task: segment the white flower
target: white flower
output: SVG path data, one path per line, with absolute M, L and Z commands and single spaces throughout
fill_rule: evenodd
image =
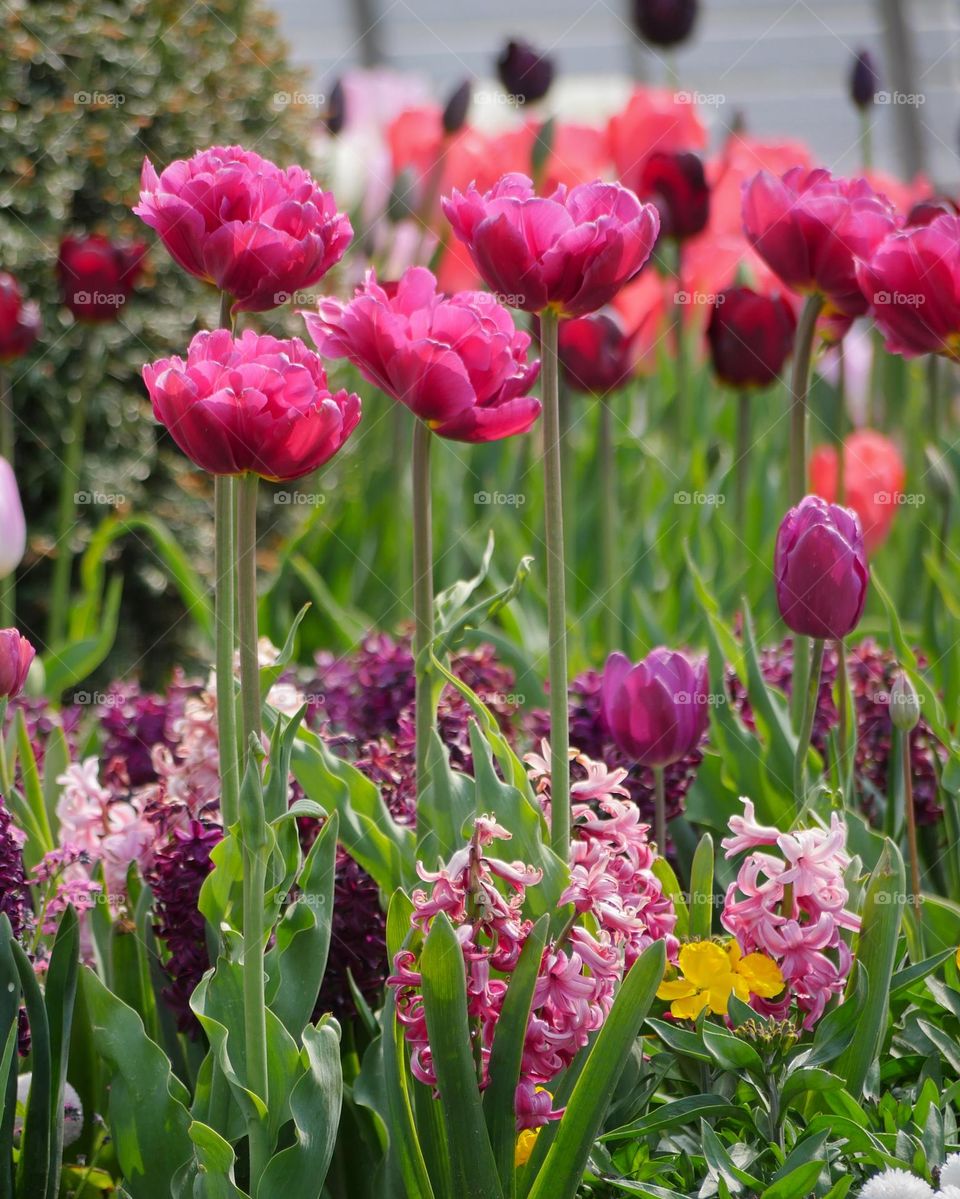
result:
M 960 1199 L 960 1186 L 952 1185 L 947 1185 L 936 1194 L 935 1199 Z
M 904 1170 L 898 1169 L 887 1169 L 881 1174 L 876 1175 L 867 1182 L 860 1192 L 860 1199 L 936 1199 L 933 1190 L 927 1183 Z
M 940 1179 L 942 1188 L 952 1187 L 956 1188 L 960 1187 L 960 1153 L 949 1155 L 946 1160 L 941 1172 Z

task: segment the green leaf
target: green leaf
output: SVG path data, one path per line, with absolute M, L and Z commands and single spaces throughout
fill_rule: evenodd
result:
M 335 1144 L 342 1099 L 342 1082 L 339 1045 L 339 1028 L 335 1021 L 324 1020 L 316 1026 L 307 1025 L 302 1032 L 303 1047 L 300 1054 L 300 1072 L 288 1099 L 294 1127 L 295 1143 L 271 1157 L 257 1190 L 257 1199 L 316 1199 L 327 1173 Z
M 704 1044 L 718 1064 L 725 1070 L 736 1073 L 746 1069 L 758 1076 L 764 1076 L 765 1069 L 757 1051 L 748 1042 L 708 1021 L 703 1021 L 702 1034 Z
M 867 978 L 863 966 L 855 961 L 851 970 L 844 1002 L 825 1014 L 818 1023 L 812 1046 L 795 1056 L 792 1063 L 794 1068 L 828 1065 L 836 1060 L 852 1042 L 857 1030 L 857 1023 L 867 994 Z
M 515 1094 L 519 1079 L 524 1045 L 533 997 L 548 932 L 549 918 L 545 914 L 537 922 L 528 935 L 511 978 L 498 1021 L 489 1064 L 489 1084 L 483 1098 L 483 1108 L 492 1148 L 506 1199 L 514 1193 L 514 1161 L 516 1140 Z
M 690 1096 L 664 1104 L 637 1121 L 603 1135 L 602 1140 L 607 1141 L 630 1139 L 639 1139 L 649 1133 L 672 1127 L 683 1127 L 699 1120 L 704 1116 L 713 1117 L 743 1115 L 743 1108 L 716 1094 L 709 1093 Z
M 434 1194 L 421 1147 L 410 1098 L 410 1078 L 403 1056 L 405 1052 L 402 1030 L 396 1017 L 396 997 L 394 989 L 389 987 L 382 1017 L 383 1026 L 382 1039 L 383 1064 L 388 1116 L 387 1126 L 390 1138 L 390 1152 L 395 1158 L 409 1199 L 434 1199 Z
M 665 945 L 659 940 L 647 948 L 634 964 L 622 984 L 612 1007 L 590 1051 L 559 1124 L 553 1142 L 529 1192 L 530 1199 L 574 1199 L 594 1141 L 600 1132 L 604 1115 L 627 1059 L 629 1049 L 636 1039 L 662 978 L 665 964 Z
M 950 947 L 920 962 L 913 964 L 898 971 L 893 975 L 890 986 L 890 998 L 908 989 L 915 983 L 925 978 L 936 970 L 948 959 L 954 957 L 957 952 L 955 946 Z
M 110 580 L 102 608 L 98 609 L 94 635 L 51 647 L 43 657 L 46 692 L 52 696 L 58 696 L 93 673 L 106 659 L 114 645 L 118 625 L 123 579 L 119 575 Z
M 674 931 L 678 939 L 685 940 L 691 936 L 689 911 L 678 879 L 667 859 L 658 855 L 654 858 L 651 868 L 653 873 L 660 883 L 664 894 L 670 898 L 673 904 L 676 915 L 676 925 Z
M 441 912 L 433 919 L 420 959 L 424 1008 L 441 1103 L 446 1119 L 450 1151 L 458 1195 L 475 1199 L 504 1199 L 484 1118 L 477 1081 L 467 1009 L 465 970 L 462 950 L 448 918 Z
M 646 1024 L 653 1029 L 661 1040 L 675 1052 L 702 1062 L 709 1062 L 713 1060 L 706 1048 L 701 1037 L 696 1033 L 671 1022 L 648 1017 Z
M 51 1117 L 54 1089 L 49 1028 L 46 1009 L 33 966 L 23 949 L 14 939 L 10 944 L 19 977 L 31 1033 L 32 1076 L 21 1142 L 20 1158 L 17 1167 L 17 1195 L 39 1199 L 47 1194 L 51 1165 Z
M 106 988 L 93 971 L 85 967 L 81 971 L 82 986 L 91 1021 L 93 1039 L 109 1088 L 108 1123 L 127 1191 L 132 1199 L 170 1199 L 174 1176 L 194 1152 L 188 1132 L 190 1117 L 185 1104 L 189 1100 L 184 1088 L 171 1072 L 169 1060 L 160 1048 L 146 1036 L 140 1017 Z
M 811 1193 L 823 1169 L 823 1162 L 813 1161 L 802 1164 L 776 1180 L 761 1193 L 760 1199 L 795 1199 L 799 1196 Z
M 77 916 L 73 907 L 68 905 L 61 918 L 48 965 L 44 996 L 50 1048 L 50 1072 L 51 1080 L 49 1117 L 50 1129 L 50 1162 L 46 1195 L 47 1199 L 56 1199 L 59 1189 L 63 1141 L 63 1100 L 69 1056 L 73 1015 L 78 983 L 80 934 Z
M 195 1149 L 194 1156 L 178 1173 L 172 1188 L 172 1199 L 248 1199 L 233 1181 L 235 1155 L 232 1146 L 215 1129 L 195 1120 L 189 1126 L 188 1132 Z
M 709 939 L 712 933 L 714 898 L 713 889 L 714 867 L 714 846 L 713 839 L 709 833 L 704 833 L 700 839 L 695 850 L 691 870 L 689 934 L 692 939 Z
M 820 1092 L 838 1089 L 843 1086 L 843 1079 L 837 1075 L 816 1067 L 804 1067 L 793 1071 L 788 1075 L 781 1089 L 780 1097 L 782 1105 L 786 1106 L 794 1099 L 801 1095 L 812 1092 Z

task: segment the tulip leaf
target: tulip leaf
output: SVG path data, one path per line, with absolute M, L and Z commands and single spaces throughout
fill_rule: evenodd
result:
M 122 576 L 118 575 L 110 580 L 103 603 L 98 608 L 93 634 L 50 647 L 43 657 L 46 692 L 52 696 L 59 696 L 69 688 L 92 674 L 106 659 L 115 644 L 123 585 Z
M 690 903 L 689 936 L 694 939 L 709 939 L 712 933 L 714 898 L 713 884 L 714 876 L 714 842 L 709 833 L 704 833 L 697 845 L 693 858 L 690 879 Z
M 46 1199 L 55 1199 L 59 1192 L 63 1142 L 63 1100 L 69 1057 L 73 1016 L 78 984 L 80 935 L 77 915 L 73 907 L 68 905 L 60 920 L 47 970 L 44 999 L 49 1036 L 51 1089 L 49 1114 L 50 1134 L 50 1164 L 47 1183 Z
M 55 1090 L 49 1026 L 46 1008 L 33 965 L 20 945 L 12 939 L 10 945 L 19 978 L 31 1034 L 32 1071 L 17 1171 L 17 1194 L 39 1198 L 47 1195 L 51 1166 L 51 1120 Z

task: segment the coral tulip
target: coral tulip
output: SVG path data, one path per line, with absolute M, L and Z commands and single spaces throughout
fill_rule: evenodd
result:
M 623 111 L 612 116 L 607 127 L 610 149 L 617 176 L 625 186 L 635 189 L 647 157 L 654 153 L 668 153 L 703 149 L 707 143 L 706 129 L 697 114 L 697 108 L 689 96 L 670 89 L 659 89 L 640 86 L 634 90 Z
M 862 526 L 865 546 L 868 552 L 875 550 L 887 537 L 903 491 L 906 474 L 903 460 L 895 444 L 888 438 L 872 430 L 864 429 L 850 433 L 844 444 L 844 478 L 845 502 L 857 513 Z M 810 484 L 812 491 L 830 503 L 836 501 L 838 454 L 834 446 L 824 445 L 814 450 L 809 463 Z
M 77 320 L 95 322 L 115 320 L 132 292 L 141 270 L 146 247 L 143 242 L 127 243 L 113 242 L 100 234 L 83 237 L 67 237 L 61 242 L 57 269 L 63 301 Z

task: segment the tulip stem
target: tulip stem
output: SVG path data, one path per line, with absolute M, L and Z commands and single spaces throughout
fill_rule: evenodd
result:
M 930 354 L 926 357 L 929 412 L 929 432 L 931 441 L 935 444 L 940 442 L 941 422 L 940 383 L 941 374 L 939 368 L 939 360 L 937 354 Z
M 243 889 L 243 996 L 247 1086 L 267 1104 L 268 1100 L 268 1056 L 266 1036 L 266 1004 L 265 1000 L 263 911 L 266 877 L 267 855 L 261 847 L 248 847 L 244 834 L 243 857 L 244 868 Z M 269 1148 L 264 1121 L 254 1113 L 248 1120 L 250 1195 L 256 1195 L 261 1177 L 269 1160 Z
M 619 620 L 619 606 L 616 595 L 615 567 L 616 489 L 614 431 L 610 396 L 600 396 L 598 400 L 600 411 L 599 443 L 598 452 L 599 462 L 601 563 L 605 642 L 605 647 L 609 652 L 617 642 L 617 628 Z
M 837 695 L 839 722 L 838 731 L 839 782 L 846 799 L 847 797 L 847 782 L 849 771 L 848 756 L 851 750 L 849 743 L 849 722 L 848 718 L 849 698 L 849 691 L 845 644 L 842 638 L 836 640 L 835 645 L 837 656 Z M 855 752 L 856 744 L 851 748 Z
M 570 852 L 569 753 L 566 622 L 562 466 L 560 432 L 558 357 L 558 315 L 548 307 L 541 315 L 542 383 L 545 480 L 545 525 L 547 565 L 548 626 L 550 701 L 551 781 L 551 819 L 552 849 L 565 862 Z
M 673 329 L 675 382 L 673 412 L 673 428 L 678 439 L 677 448 L 683 444 L 687 432 L 685 424 L 687 403 L 688 377 L 683 317 L 684 310 L 680 300 L 682 292 L 682 243 L 678 238 L 675 245 L 673 266 L 675 283 Z
M 434 637 L 434 608 L 431 485 L 431 453 L 433 434 L 426 422 L 417 419 L 414 426 L 412 464 L 413 532 L 413 572 L 415 686 L 415 752 L 417 796 L 421 794 L 428 784 L 427 760 L 435 718 L 432 675 L 428 662 Z
M 0 365 L 0 454 L 8 463 L 12 470 L 15 466 L 15 437 L 14 416 L 12 404 L 12 392 L 8 372 Z M 16 623 L 16 566 L 0 583 L 0 621 L 4 627 L 13 627 Z
M 664 766 L 654 766 L 653 771 L 655 784 L 654 801 L 654 831 L 658 854 L 665 859 L 667 850 L 666 801 Z
M 812 661 L 806 691 L 801 725 L 798 734 L 797 750 L 794 765 L 794 792 L 797 803 L 802 807 L 805 801 L 806 781 L 806 766 L 819 694 L 819 688 L 825 645 L 824 639 L 817 638 L 813 640 L 812 653 Z
M 261 732 L 261 709 L 258 644 L 256 557 L 256 533 L 257 501 L 259 477 L 248 471 L 237 481 L 237 599 L 241 697 L 244 754 L 248 752 L 251 734 L 259 739 Z
M 911 731 L 896 729 L 903 774 L 903 794 L 907 831 L 911 876 L 911 905 L 913 906 L 919 934 L 922 942 L 922 931 L 920 923 L 921 903 L 921 881 L 917 838 L 916 817 L 913 792 L 911 745 Z
M 806 489 L 806 460 L 807 398 L 809 386 L 809 377 L 816 323 L 823 306 L 823 298 L 818 293 L 808 296 L 803 308 L 797 330 L 791 379 L 791 432 L 789 486 L 789 502 L 792 507 L 802 499 Z
M 234 479 L 230 476 L 217 475 L 214 480 L 215 498 L 215 591 L 217 716 L 221 790 L 221 812 L 225 828 L 231 828 L 239 818 L 239 757 L 234 680 L 235 592 Z
M 744 524 L 746 513 L 746 493 L 749 468 L 751 400 L 749 395 L 745 390 L 738 393 L 737 408 L 736 450 L 735 471 L 735 521 L 741 537 L 745 539 Z

